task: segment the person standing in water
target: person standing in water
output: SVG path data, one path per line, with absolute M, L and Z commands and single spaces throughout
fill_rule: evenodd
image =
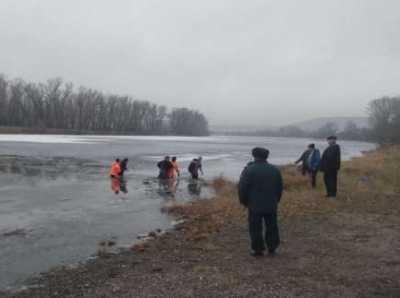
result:
M 251 240 L 252 256 L 258 257 L 264 255 L 265 245 L 266 244 L 270 255 L 273 255 L 280 243 L 279 231 L 278 227 L 277 218 L 278 205 L 282 196 L 283 188 L 283 182 L 280 170 L 276 167 L 268 163 L 267 160 L 269 153 L 268 149 L 256 147 L 251 151 L 254 158 L 254 162 L 249 163 L 244 169 L 241 175 L 239 185 L 239 202 L 248 209 L 248 220 L 249 232 Z M 263 234 L 263 222 L 265 225 L 265 237 Z
M 119 194 L 121 182 L 120 177 L 121 177 L 120 174 L 121 172 L 120 161 L 118 157 L 115 161 L 112 162 L 109 174 L 111 181 L 111 187 L 112 191 L 116 194 Z
M 188 170 L 191 175 L 192 179 L 196 179 L 196 181 L 199 177 L 199 170 L 203 176 L 204 174 L 202 168 L 202 157 L 201 157 L 193 159 L 189 165 Z
M 120 175 L 122 179 L 124 175 L 124 173 L 126 170 L 127 172 L 128 158 L 124 158 L 120 163 Z
M 160 161 L 157 165 L 159 169 L 159 174 L 158 178 L 162 179 L 166 179 L 170 178 L 172 171 L 173 167 L 171 162 L 170 160 L 170 156 L 167 156 L 163 159 L 165 160 Z
M 120 163 L 120 159 L 118 158 L 114 161 L 112 162 L 110 170 L 109 175 L 111 178 L 115 178 L 119 179 L 120 177 L 121 170 Z
M 326 197 L 332 197 L 332 198 L 336 197 L 337 191 L 337 176 L 340 169 L 341 161 L 341 154 L 340 145 L 336 144 L 337 136 L 331 136 L 327 138 L 327 140 L 329 145 L 323 153 L 320 166 L 321 171 L 324 173 L 324 181 L 326 188 L 327 193 Z
M 172 161 L 171 161 L 173 168 L 172 178 L 177 179 L 178 176 L 180 176 L 180 172 L 179 167 L 177 163 L 177 158 L 175 155 L 173 158 L 172 156 Z

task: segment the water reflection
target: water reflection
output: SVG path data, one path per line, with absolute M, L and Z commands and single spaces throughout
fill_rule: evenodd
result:
M 188 184 L 187 186 L 189 194 L 195 197 L 199 197 L 201 194 L 203 183 L 203 182 L 197 179 L 192 179 Z
M 110 177 L 111 187 L 112 192 L 116 194 L 118 194 L 121 192 L 125 194 L 129 193 L 128 192 L 126 179 L 122 179 L 113 177 Z
M 179 184 L 180 179 L 158 179 L 158 194 L 162 197 L 166 199 L 175 199 Z
M 88 176 L 97 175 L 105 170 L 105 169 L 102 165 L 89 160 L 86 160 L 74 158 L 68 158 L 58 157 L 46 158 L 18 156 L 0 156 L 0 173 L 20 175 L 27 177 L 36 177 L 54 180 L 58 178 L 67 178 L 73 176 L 84 176 L 86 180 Z

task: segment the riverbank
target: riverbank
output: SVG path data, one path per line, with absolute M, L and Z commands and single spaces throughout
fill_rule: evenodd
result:
M 280 208 L 280 223 L 282 243 L 277 256 L 273 258 L 254 259 L 249 255 L 246 211 L 238 204 L 235 184 L 217 178 L 213 183 L 217 191 L 215 199 L 206 201 L 197 201 L 184 205 L 172 205 L 165 210 L 186 221 L 175 229 L 149 242 L 136 245 L 130 250 L 117 255 L 102 253 L 98 259 L 78 267 L 66 267 L 55 269 L 45 274 L 37 281 L 38 287 L 15 293 L 3 293 L 3 297 L 250 297 L 400 297 L 400 291 L 400 174 L 400 147 L 389 147 L 368 153 L 364 156 L 344 163 L 340 174 L 339 193 L 337 200 L 329 200 L 324 197 L 322 180 L 319 176 L 317 191 L 310 190 L 306 179 L 298 174 L 294 167 L 284 167 L 285 192 Z
M 106 136 L 110 135 L 119 136 L 178 136 L 170 131 L 166 130 L 154 132 L 122 131 L 116 131 L 112 130 L 104 131 L 84 130 L 64 129 L 53 128 L 31 127 L 16 127 L 0 126 L 0 134 L 8 135 L 12 134 L 41 135 L 85 135 Z M 182 134 L 181 136 L 194 137 L 192 136 L 205 137 L 210 136 L 210 134 L 203 134 L 199 135 L 195 134 Z

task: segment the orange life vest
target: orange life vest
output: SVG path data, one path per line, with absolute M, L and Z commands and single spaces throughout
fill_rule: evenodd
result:
M 120 164 L 118 162 L 114 161 L 111 166 L 111 167 L 109 175 L 112 177 L 119 177 L 121 171 Z

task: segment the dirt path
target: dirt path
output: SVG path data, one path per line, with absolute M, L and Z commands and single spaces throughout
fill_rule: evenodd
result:
M 13 295 L 16 297 L 400 297 L 400 216 L 387 210 L 381 214 L 374 212 L 350 212 L 342 210 L 333 214 L 293 218 L 281 225 L 282 241 L 278 256 L 255 259 L 248 254 L 248 238 L 246 226 L 241 223 L 229 223 L 218 233 L 213 234 L 210 238 L 198 242 L 184 241 L 183 232 L 177 231 L 149 243 L 143 252 L 134 252 L 108 258 L 104 257 L 93 263 L 77 269 L 54 271 L 42 280 L 44 287 Z

